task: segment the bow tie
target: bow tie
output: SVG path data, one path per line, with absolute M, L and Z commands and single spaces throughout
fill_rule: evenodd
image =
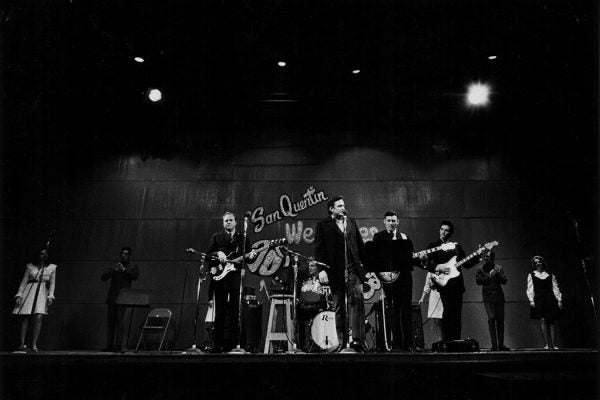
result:
M 344 220 L 345 216 L 340 214 L 341 215 L 338 215 L 334 218 L 339 221 Z

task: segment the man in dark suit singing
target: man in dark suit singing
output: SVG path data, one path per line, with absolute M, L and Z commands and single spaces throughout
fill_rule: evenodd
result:
M 343 196 L 335 196 L 327 203 L 329 216 L 323 220 L 317 223 L 315 230 L 315 259 L 330 266 L 328 271 L 336 322 L 336 328 L 340 345 L 347 343 L 345 293 L 347 294 L 350 311 L 352 347 L 358 351 L 365 351 L 364 343 L 365 331 L 364 322 L 365 318 L 363 298 L 363 283 L 365 279 L 366 272 L 362 264 L 364 257 L 364 244 L 357 225 L 353 219 L 347 217 Z M 349 276 L 345 279 L 346 268 Z

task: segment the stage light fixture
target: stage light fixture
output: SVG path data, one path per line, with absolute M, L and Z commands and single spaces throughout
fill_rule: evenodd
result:
M 145 61 L 142 57 L 136 56 L 138 57 L 134 57 L 134 60 L 139 63 L 143 63 Z
M 490 60 L 494 60 L 497 59 L 497 56 L 493 55 L 492 55 L 488 56 L 489 61 Z
M 472 106 L 483 106 L 488 104 L 489 100 L 490 89 L 487 85 L 479 83 L 470 85 L 468 90 L 467 99 L 467 103 Z
M 157 102 L 161 100 L 162 98 L 162 92 L 158 89 L 150 89 L 148 93 L 148 98 L 153 102 Z
M 285 67 L 287 65 L 286 62 L 282 61 L 280 61 L 276 64 L 281 67 Z
M 354 74 L 359 74 L 361 72 L 360 69 L 356 69 L 351 72 Z

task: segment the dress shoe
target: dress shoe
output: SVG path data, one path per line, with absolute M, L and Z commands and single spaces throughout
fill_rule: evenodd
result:
M 103 352 L 115 352 L 118 350 L 115 347 L 109 346 L 104 348 L 100 351 Z
M 499 351 L 510 351 L 510 348 L 507 347 L 503 345 L 499 345 L 498 348 Z
M 490 350 L 491 351 L 498 351 L 499 348 L 495 346 L 492 346 Z
M 357 352 L 363 353 L 369 351 L 368 348 L 365 343 L 364 340 L 356 340 L 350 343 L 350 347 L 354 349 Z

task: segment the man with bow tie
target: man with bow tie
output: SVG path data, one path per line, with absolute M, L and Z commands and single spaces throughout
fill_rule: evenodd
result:
M 399 273 L 398 277 L 392 282 L 383 284 L 383 288 L 387 304 L 391 311 L 389 314 L 391 322 L 388 326 L 390 326 L 392 331 L 392 349 L 401 350 L 409 350 L 413 347 L 412 340 L 412 313 L 411 309 L 412 299 L 412 285 L 413 287 L 412 275 L 413 265 L 391 265 L 389 270 Z M 393 240 L 407 241 L 405 248 L 412 253 L 414 249 L 412 242 L 407 235 L 399 231 L 398 226 L 398 217 L 396 213 L 392 211 L 387 211 L 384 216 L 384 221 L 385 230 L 376 233 L 373 238 L 373 242 Z
M 363 285 L 366 273 L 362 263 L 364 258 L 364 243 L 358 228 L 354 220 L 347 217 L 343 196 L 334 196 L 327 204 L 329 216 L 318 223 L 315 228 L 315 259 L 331 267 L 327 271 L 331 288 L 339 345 L 347 344 L 347 336 L 345 296 L 347 292 L 352 330 L 352 341 L 351 346 L 358 351 L 363 351 L 367 348 L 364 343 L 365 331 L 364 320 Z M 345 277 L 346 267 L 349 277 L 345 283 Z

